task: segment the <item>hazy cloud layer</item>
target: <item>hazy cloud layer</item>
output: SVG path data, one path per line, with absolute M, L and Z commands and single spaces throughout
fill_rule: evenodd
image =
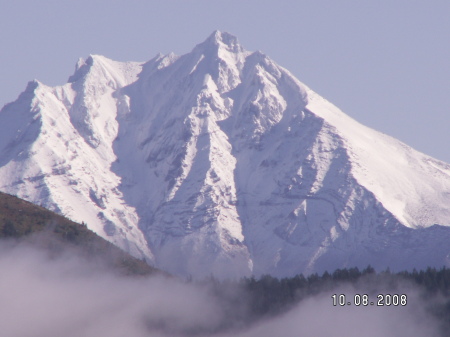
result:
M 274 336 L 293 337 L 303 336 L 316 337 L 344 336 L 349 337 L 401 337 L 438 336 L 435 322 L 421 310 L 414 309 L 410 307 L 378 307 L 332 306 L 330 294 L 326 293 L 306 300 L 282 317 L 261 324 L 244 333 L 237 335 L 241 337 Z M 351 289 L 340 290 L 351 298 L 354 293 Z
M 105 269 L 84 260 L 68 252 L 57 258 L 50 259 L 43 251 L 24 245 L 0 243 L 0 327 L 2 336 L 15 337 L 139 337 L 198 336 L 207 335 L 248 337 L 275 336 L 312 336 L 316 337 L 341 336 L 351 337 L 356 336 L 376 337 L 397 336 L 436 336 L 436 323 L 425 314 L 416 293 L 409 289 L 408 305 L 404 307 L 332 307 L 331 294 L 325 293 L 304 301 L 285 315 L 248 327 L 247 331 L 216 333 L 226 320 L 226 304 L 215 298 L 206 288 L 162 277 L 136 278 L 120 277 Z M 354 292 L 350 287 L 338 291 L 351 297 Z

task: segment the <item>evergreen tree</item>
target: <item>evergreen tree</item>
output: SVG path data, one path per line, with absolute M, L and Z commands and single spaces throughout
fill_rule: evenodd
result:
M 4 225 L 2 231 L 3 236 L 8 237 L 18 237 L 19 235 L 19 234 L 15 226 L 11 221 L 7 220 Z

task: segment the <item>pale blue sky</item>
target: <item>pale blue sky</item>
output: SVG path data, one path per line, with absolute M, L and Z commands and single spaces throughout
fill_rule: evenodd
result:
M 126 0 L 0 0 L 0 107 L 16 98 L 30 80 L 35 78 L 48 85 L 62 85 L 72 73 L 77 59 L 92 54 L 100 54 L 119 61 L 147 61 L 159 52 L 187 53 L 216 29 L 227 31 L 237 36 L 247 50 L 261 50 L 282 66 L 286 67 L 304 83 L 362 123 L 400 139 L 409 145 L 436 158 L 450 162 L 450 0 L 417 1 L 413 0 L 293 0 L 289 1 L 241 0 Z

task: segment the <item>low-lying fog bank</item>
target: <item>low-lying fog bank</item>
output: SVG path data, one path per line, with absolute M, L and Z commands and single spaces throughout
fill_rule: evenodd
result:
M 408 297 L 407 306 L 333 306 L 332 293 L 343 294 L 352 301 L 354 293 L 361 293 L 360 286 L 343 285 L 331 292 L 327 290 L 305 299 L 283 314 L 256 320 L 249 313 L 249 306 L 245 292 L 237 283 L 220 283 L 220 296 L 208 282 L 198 283 L 186 283 L 173 278 L 161 276 L 139 277 L 126 277 L 79 257 L 72 251 L 67 251 L 57 257 L 51 257 L 44 251 L 28 244 L 11 241 L 0 241 L 0 327 L 2 336 L 15 337 L 99 337 L 121 337 L 125 336 L 142 337 L 208 336 L 269 337 L 274 336 L 295 337 L 364 336 L 368 337 L 405 336 L 412 337 L 439 336 L 437 321 L 425 312 L 425 304 L 414 286 L 407 284 L 404 290 Z M 389 292 L 388 285 L 378 287 Z

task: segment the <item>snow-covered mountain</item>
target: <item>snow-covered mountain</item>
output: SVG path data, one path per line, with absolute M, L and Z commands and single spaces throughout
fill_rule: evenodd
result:
M 79 61 L 75 72 L 64 86 L 49 87 L 37 81 L 31 82 L 16 101 L 5 106 L 0 113 L 0 189 L 61 213 L 76 221 L 84 221 L 91 229 L 130 253 L 170 272 L 181 275 L 231 277 L 268 273 L 278 276 L 356 266 L 389 267 L 394 270 L 416 267 L 450 265 L 450 197 L 450 165 L 418 152 L 397 140 L 359 124 L 310 89 L 262 53 L 245 51 L 233 35 L 217 31 L 186 55 L 159 55 L 146 63 L 116 62 L 95 54 Z

